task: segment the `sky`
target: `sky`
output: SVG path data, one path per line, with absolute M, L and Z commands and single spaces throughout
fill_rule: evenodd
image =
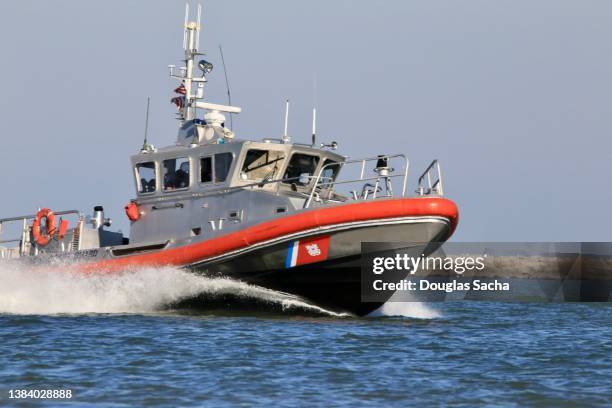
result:
M 338 141 L 341 153 L 355 158 L 380 153 L 406 153 L 410 160 L 409 191 L 414 191 L 419 173 L 435 158 L 442 163 L 446 197 L 459 204 L 460 222 L 454 241 L 609 241 L 612 233 L 612 80 L 612 1 L 512 0 L 360 1 L 205 0 L 201 48 L 215 66 L 207 92 L 210 102 L 226 103 L 225 84 L 218 48 L 222 43 L 234 102 L 244 111 L 233 119 L 238 138 L 257 139 L 282 135 L 284 99 L 292 99 L 289 133 L 297 141 L 309 141 L 311 110 L 316 103 L 320 141 Z M 181 64 L 184 1 L 57 1 L 8 0 L 0 2 L 0 172 L 3 176 L 0 217 L 34 213 L 38 207 L 90 209 L 102 204 L 119 229 L 129 230 L 123 207 L 135 194 L 129 159 L 142 145 L 147 97 L 151 97 L 150 141 L 158 147 L 175 143 L 177 125 L 170 99 L 177 82 L 168 78 L 167 64 Z

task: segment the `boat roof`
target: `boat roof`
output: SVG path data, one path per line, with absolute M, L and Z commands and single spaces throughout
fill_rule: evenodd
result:
M 300 143 L 284 143 L 276 139 L 264 139 L 260 141 L 246 140 L 237 139 L 229 142 L 213 144 L 201 144 L 187 146 L 183 145 L 175 145 L 149 150 L 142 150 L 137 154 L 132 156 L 132 164 L 141 163 L 151 159 L 178 157 L 177 155 L 187 155 L 191 156 L 191 152 L 196 152 L 200 155 L 207 153 L 216 154 L 214 153 L 229 152 L 238 153 L 242 150 L 243 146 L 249 146 L 253 148 L 285 151 L 289 152 L 293 151 L 311 154 L 337 161 L 344 161 L 346 157 L 332 151 L 314 146 Z

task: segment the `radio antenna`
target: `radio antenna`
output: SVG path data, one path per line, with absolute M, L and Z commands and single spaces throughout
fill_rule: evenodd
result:
M 316 73 L 313 73 L 313 103 L 312 124 L 312 146 L 315 146 L 316 142 L 316 116 L 317 96 L 317 87 L 316 89 L 317 82 Z
M 144 140 L 142 150 L 144 152 L 151 150 L 151 146 L 148 143 L 148 135 L 149 115 L 150 101 L 150 97 L 147 97 L 147 103 L 146 116 L 145 123 Z
M 186 2 L 185 7 L 185 15 L 183 33 L 184 33 L 183 38 L 183 46 L 184 50 L 187 50 L 187 30 L 186 30 L 188 22 L 189 14 L 189 4 L 190 3 Z
M 201 4 L 198 4 L 197 11 L 197 26 L 196 31 L 197 29 L 196 38 L 196 49 L 199 49 L 201 20 L 201 15 L 202 9 Z
M 312 146 L 315 146 L 316 142 L 316 108 L 313 108 L 312 119 Z
M 220 43 L 219 47 L 225 79 L 228 99 L 228 103 L 231 107 L 232 106 L 231 97 L 230 87 L 228 77 L 224 56 L 221 44 Z M 233 123 L 233 115 L 234 114 L 230 113 L 230 127 L 232 131 L 234 130 Z
M 288 128 L 289 108 L 290 102 L 288 98 L 286 101 L 285 117 L 284 128 L 284 133 L 282 139 L 283 143 L 287 143 L 290 141 L 290 137 L 288 135 Z

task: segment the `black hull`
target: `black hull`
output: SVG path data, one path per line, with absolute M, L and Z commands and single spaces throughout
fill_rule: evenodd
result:
M 428 242 L 439 242 L 448 235 L 448 223 L 421 223 L 409 225 L 383 225 L 345 231 L 332 234 L 330 249 L 331 257 L 327 260 L 290 267 L 285 265 L 289 243 L 288 241 L 215 262 L 193 265 L 189 268 L 197 273 L 212 277 L 225 277 L 300 297 L 306 302 L 336 313 L 348 313 L 359 316 L 365 316 L 382 306 L 392 295 L 373 301 L 362 302 L 361 259 L 361 242 L 371 241 L 398 243 L 397 247 L 414 252 L 415 256 L 432 253 L 438 247 L 421 244 Z
M 229 276 L 247 283 L 278 291 L 291 294 L 302 298 L 306 301 L 324 309 L 338 313 L 349 313 L 360 316 L 364 316 L 380 307 L 384 302 L 361 302 L 360 255 L 351 257 L 326 261 L 314 264 L 303 265 L 288 269 L 281 269 L 265 270 L 254 273 L 248 270 L 241 272 L 239 268 Z M 244 264 L 244 260 L 235 260 L 234 262 Z

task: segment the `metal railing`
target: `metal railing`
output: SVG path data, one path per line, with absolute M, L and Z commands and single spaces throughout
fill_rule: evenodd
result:
M 338 185 L 355 183 L 366 182 L 362 187 L 361 192 L 351 191 L 353 200 L 366 200 L 370 198 L 374 199 L 378 197 L 384 186 L 387 197 L 393 197 L 393 192 L 391 178 L 403 178 L 402 185 L 401 196 L 405 196 L 408 174 L 409 162 L 404 154 L 396 154 L 394 155 L 382 155 L 361 159 L 357 159 L 340 162 L 332 162 L 325 165 L 321 168 L 314 179 L 314 183 L 303 208 L 308 208 L 311 204 L 313 200 L 322 201 L 331 200 L 334 195 L 334 187 Z M 336 180 L 327 178 L 322 176 L 325 170 L 335 167 L 344 167 L 348 165 L 358 163 L 361 165 L 359 178 L 347 180 Z M 403 167 L 399 173 L 395 174 L 395 169 L 389 166 L 389 159 L 401 159 L 403 163 Z M 376 174 L 370 177 L 366 177 L 366 163 L 377 161 L 377 165 L 373 170 Z M 379 166 L 382 160 L 385 166 Z M 366 183 L 373 180 L 374 184 Z
M 427 195 L 434 193 L 438 195 L 443 196 L 443 186 L 441 168 L 438 159 L 431 161 L 431 163 L 419 178 L 418 181 L 418 187 L 416 193 L 422 196 Z
M 1 219 L 0 220 L 0 235 L 1 233 L 1 226 L 5 223 L 14 222 L 18 221 L 27 220 L 26 221 L 35 219 L 37 217 L 37 213 L 32 215 L 26 215 L 20 216 Z M 64 211 L 54 212 L 53 211 L 54 215 L 59 215 L 80 214 L 80 211 L 76 210 L 68 210 Z
M 27 222 L 36 218 L 38 214 L 33 214 L 29 215 L 25 215 L 0 219 L 0 244 L 10 243 L 14 243 L 18 244 L 18 255 L 24 255 L 26 248 L 30 243 L 30 224 Z M 20 237 L 2 239 L 5 225 L 14 223 L 22 223 Z M 12 256 L 17 248 L 0 248 L 0 258 L 4 259 Z M 69 215 L 73 214 L 80 215 L 80 211 L 74 210 L 68 210 L 64 211 L 54 212 L 54 215 Z

